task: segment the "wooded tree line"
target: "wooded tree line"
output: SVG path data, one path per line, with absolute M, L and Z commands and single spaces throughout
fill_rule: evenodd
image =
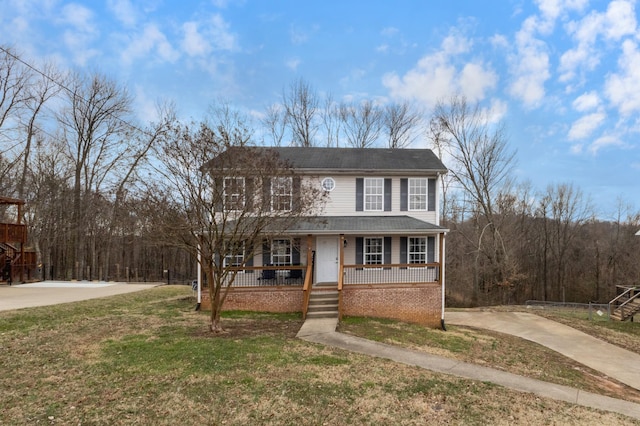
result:
M 510 145 L 503 126 L 478 105 L 470 105 L 459 95 L 443 101 L 428 116 L 409 102 L 381 103 L 374 100 L 336 102 L 330 94 L 319 95 L 310 84 L 300 78 L 284 89 L 279 102 L 267 108 L 258 123 L 223 102 L 213 106 L 201 123 L 189 123 L 211 130 L 218 140 L 226 138 L 232 144 L 406 148 L 429 143 L 451 171 L 442 181 L 442 224 L 451 230 L 447 237 L 447 294 L 450 305 L 520 303 L 528 299 L 579 301 L 608 301 L 615 293 L 615 285 L 637 284 L 640 238 L 633 236 L 640 227 L 640 213 L 620 199 L 617 204 L 595 210 L 587 195 L 570 183 L 558 183 L 542 190 L 514 180 L 515 151 Z M 180 214 L 179 206 L 152 204 L 168 187 L 156 168 L 166 154 L 163 150 L 181 128 L 171 104 L 159 106 L 157 123 L 137 123 L 132 98 L 125 88 L 105 75 L 63 72 L 45 63 L 33 68 L 9 48 L 0 48 L 0 195 L 25 199 L 24 219 L 28 226 L 30 243 L 40 254 L 43 278 L 67 279 L 192 280 L 195 276 L 195 258 L 163 237 L 158 215 Z

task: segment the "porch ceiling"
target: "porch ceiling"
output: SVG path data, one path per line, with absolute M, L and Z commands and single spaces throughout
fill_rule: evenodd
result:
M 448 229 L 408 216 L 330 216 L 326 217 L 313 217 L 303 218 L 288 229 L 289 233 L 302 235 L 311 234 L 359 234 L 382 233 L 386 235 L 395 234 L 402 235 L 420 233 L 430 233 L 435 234 L 448 232 Z

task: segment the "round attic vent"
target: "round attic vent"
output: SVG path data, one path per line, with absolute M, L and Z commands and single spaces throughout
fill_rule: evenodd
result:
M 333 190 L 335 187 L 335 181 L 334 179 L 330 177 L 327 177 L 323 179 L 321 183 L 322 187 L 324 190 L 329 192 Z

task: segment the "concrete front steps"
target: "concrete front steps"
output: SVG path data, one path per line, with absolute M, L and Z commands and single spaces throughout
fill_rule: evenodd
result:
M 338 298 L 337 283 L 319 283 L 312 287 L 306 318 L 338 318 Z

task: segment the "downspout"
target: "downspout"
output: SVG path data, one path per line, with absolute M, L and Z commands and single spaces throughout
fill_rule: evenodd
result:
M 441 277 L 442 299 L 441 304 L 442 302 L 441 309 L 441 327 L 443 331 L 446 331 L 445 320 L 445 251 L 446 233 L 441 233 L 441 257 L 440 261 L 441 263 Z
M 195 309 L 196 311 L 200 310 L 201 306 L 201 293 L 202 285 L 201 287 L 202 278 L 201 255 L 201 247 L 202 246 L 198 245 L 197 258 L 197 303 Z

